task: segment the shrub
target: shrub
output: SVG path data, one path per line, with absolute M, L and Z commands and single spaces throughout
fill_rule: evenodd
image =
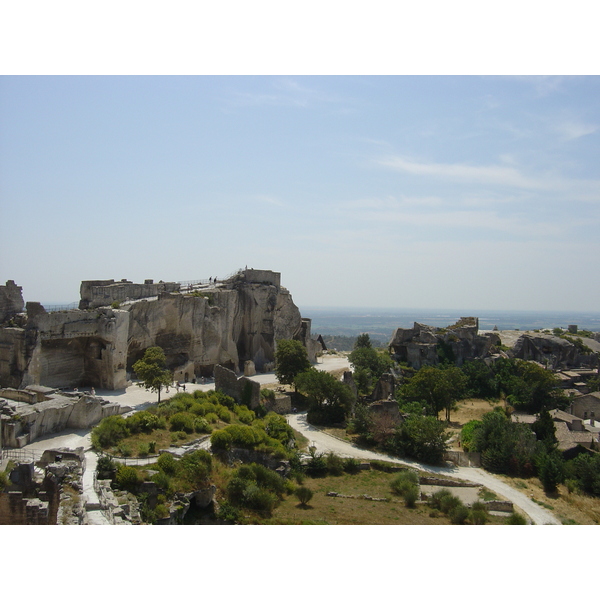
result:
M 470 515 L 471 522 L 475 525 L 484 525 L 488 520 L 488 514 L 486 510 L 476 509 L 472 508 Z
M 183 431 L 187 433 L 192 433 L 194 430 L 194 420 L 195 418 L 193 414 L 188 412 L 179 412 L 171 416 L 170 421 L 170 427 L 171 431 Z
M 214 412 L 210 412 L 206 414 L 204 418 L 205 418 L 207 422 L 212 424 L 217 422 L 219 419 L 218 415 Z
M 172 491 L 171 479 L 164 471 L 160 471 L 151 476 L 151 480 L 161 489 L 166 493 L 164 494 L 170 495 Z
M 400 473 L 397 477 L 393 479 L 390 485 L 392 492 L 397 495 L 404 496 L 404 493 L 411 488 L 418 486 L 419 480 L 418 475 L 413 471 L 405 471 Z
M 156 441 L 150 441 L 148 444 L 148 450 L 150 454 L 155 454 L 156 452 Z
M 294 493 L 302 505 L 307 505 L 313 497 L 313 491 L 308 488 L 304 486 L 301 486 L 296 489 Z
M 178 472 L 179 465 L 178 461 L 171 454 L 167 453 L 162 453 L 157 460 L 157 464 L 160 470 L 167 475 L 174 475 Z
M 262 388 L 260 391 L 260 396 L 266 400 L 274 400 L 275 398 L 275 391 L 272 389 L 266 388 Z
M 160 428 L 166 424 L 163 417 L 163 420 L 159 416 L 148 411 L 140 411 L 135 413 L 126 419 L 126 422 L 130 433 L 135 434 L 141 432 L 149 432 Z
M 117 448 L 118 452 L 124 457 L 128 457 L 132 455 L 132 450 L 130 446 L 130 445 L 124 443 L 120 443 Z
M 219 508 L 216 515 L 218 519 L 225 521 L 234 522 L 238 522 L 241 518 L 241 514 L 238 508 L 235 507 L 226 500 L 220 503 Z
M 97 449 L 104 448 L 108 448 L 117 444 L 122 439 L 129 435 L 129 431 L 126 420 L 121 415 L 113 415 L 103 419 L 92 431 L 91 438 L 93 447 Z
M 236 405 L 234 409 L 237 417 L 242 423 L 247 425 L 251 424 L 255 417 L 255 413 L 247 407 L 243 405 Z
M 419 489 L 416 485 L 412 485 L 405 489 L 403 494 L 404 500 L 406 507 L 410 508 L 414 508 L 419 497 L 420 496 Z
M 343 474 L 344 470 L 344 461 L 341 457 L 331 452 L 326 455 L 325 459 L 327 467 L 328 473 L 334 476 L 339 476 Z
M 99 479 L 106 478 L 112 478 L 117 466 L 111 457 L 106 455 L 103 455 L 98 458 L 96 469 Z
M 213 450 L 218 451 L 226 451 L 230 449 L 232 445 L 233 440 L 231 434 L 225 429 L 214 431 L 211 436 L 211 445 Z
M 212 433 L 212 428 L 206 419 L 202 417 L 197 417 L 194 421 L 194 428 L 197 433 Z
M 521 515 L 518 513 L 514 512 L 506 519 L 505 524 L 510 525 L 526 525 L 527 523 L 526 519 Z
M 318 454 L 315 448 L 311 446 L 310 450 L 310 458 L 306 466 L 306 472 L 312 477 L 322 477 L 326 475 L 328 471 L 328 468 L 326 460 L 323 454 Z
M 150 449 L 149 443 L 140 443 L 137 448 L 137 452 L 139 456 L 146 456 L 150 453 L 149 447 Z
M 260 488 L 254 484 L 250 484 L 247 489 L 244 498 L 245 505 L 254 510 L 262 512 L 269 516 L 271 515 L 273 510 L 277 503 L 277 497 L 271 492 L 265 489 Z
M 449 511 L 448 515 L 452 524 L 459 525 L 465 524 L 466 521 L 469 516 L 469 511 L 467 507 L 462 504 L 459 499 L 459 503 Z
M 344 471 L 350 474 L 357 474 L 360 470 L 360 464 L 358 460 L 351 457 L 344 460 Z
M 438 510 L 441 510 L 442 501 L 447 497 L 452 495 L 450 491 L 446 489 L 443 489 L 436 492 L 429 498 L 428 503 L 429 506 Z
M 137 470 L 133 467 L 121 464 L 119 464 L 117 469 L 115 481 L 120 488 L 125 490 L 132 491 L 136 490 L 142 479 Z
M 223 406 L 219 406 L 217 410 L 217 414 L 219 419 L 222 421 L 226 423 L 230 423 L 231 421 L 231 414 L 229 410 L 225 407 Z

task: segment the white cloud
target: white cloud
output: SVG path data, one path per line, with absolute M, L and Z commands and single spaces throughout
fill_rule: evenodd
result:
M 569 121 L 564 121 L 555 125 L 555 128 L 564 139 L 568 141 L 577 139 L 594 133 L 598 130 L 598 126 L 590 124 L 586 124 L 579 121 L 571 120 Z
M 429 176 L 475 184 L 497 185 L 529 189 L 548 189 L 552 187 L 552 183 L 546 180 L 529 177 L 523 174 L 515 167 L 495 165 L 489 166 L 476 166 L 465 164 L 425 163 L 397 156 L 392 156 L 376 160 L 378 164 L 395 170 L 417 175 Z

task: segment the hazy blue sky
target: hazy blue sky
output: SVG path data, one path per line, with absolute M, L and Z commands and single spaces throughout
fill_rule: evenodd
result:
M 277 270 L 297 305 L 558 310 L 600 310 L 600 160 L 600 79 L 596 77 L 361 76 L 25 77 L 0 77 L 0 283 L 13 278 L 23 289 L 25 300 L 62 303 L 78 299 L 81 279 L 184 280 L 225 275 L 243 266 Z

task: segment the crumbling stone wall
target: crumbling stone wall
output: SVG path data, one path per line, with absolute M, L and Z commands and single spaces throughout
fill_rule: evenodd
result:
M 436 365 L 440 363 L 438 351 L 443 350 L 454 359 L 455 364 L 459 366 L 468 360 L 487 357 L 492 354 L 500 340 L 499 335 L 494 333 L 478 334 L 478 319 L 474 317 L 463 317 L 453 325 L 443 328 L 425 325 L 415 322 L 413 328 L 409 329 L 399 328 L 394 332 L 390 345 L 390 351 L 399 362 L 406 362 L 409 366 L 418 369 L 426 365 Z
M 260 405 L 260 383 L 243 376 L 238 379 L 234 372 L 217 364 L 214 371 L 215 381 L 215 390 L 223 393 L 234 398 L 240 404 L 247 404 L 252 410 Z
M 138 284 L 127 280 L 123 280 L 116 282 L 112 280 L 105 280 L 82 281 L 80 289 L 80 298 L 79 309 L 87 309 L 105 306 L 109 306 L 114 302 L 124 302 L 127 300 L 138 300 L 144 298 L 155 297 L 162 293 L 178 291 L 180 288 L 180 284 L 173 282 L 160 282 L 156 284 L 151 280 L 146 280 L 145 284 Z
M 8 280 L 4 286 L 0 286 L 0 323 L 4 323 L 19 313 L 23 312 L 24 302 L 22 294 L 22 287 L 16 285 L 13 280 Z

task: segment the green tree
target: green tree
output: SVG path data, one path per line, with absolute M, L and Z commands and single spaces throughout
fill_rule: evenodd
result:
M 555 426 L 551 416 L 547 410 L 543 410 L 540 414 L 538 420 L 533 423 L 531 427 L 539 441 L 543 442 L 546 447 L 547 452 L 551 452 L 558 447 L 558 441 L 555 434 Z
M 311 368 L 306 349 L 298 340 L 292 340 L 282 339 L 277 341 L 277 348 L 275 354 L 275 373 L 277 378 L 280 383 L 288 385 L 293 383 L 297 375 Z
M 458 367 L 438 368 L 431 366 L 427 366 L 420 369 L 398 392 L 401 401 L 415 401 L 425 403 L 429 415 L 437 418 L 440 411 L 445 410 L 447 420 L 450 421 L 450 412 L 456 405 L 457 401 L 466 395 L 467 378 Z
M 368 333 L 363 333 L 358 336 L 354 345 L 354 349 L 361 348 L 372 348 L 372 346 L 369 335 Z
M 298 390 L 308 398 L 309 406 L 308 420 L 316 424 L 319 420 L 322 424 L 343 421 L 351 410 L 354 398 L 350 388 L 329 373 L 312 368 L 297 375 L 294 382 Z
M 444 423 L 430 416 L 411 415 L 406 421 L 399 426 L 395 435 L 394 443 L 396 452 L 413 458 L 417 460 L 433 464 L 438 464 L 442 462 L 444 453 L 447 448 L 447 442 L 450 436 L 446 433 Z
M 359 391 L 362 395 L 366 395 L 370 393 L 377 380 L 394 365 L 387 351 L 379 351 L 372 347 L 368 338 L 368 334 L 362 334 L 357 340 L 354 349 L 349 356 L 349 362 L 353 366 L 355 382 Z
M 162 388 L 172 383 L 172 375 L 170 371 L 165 368 L 166 360 L 163 350 L 159 347 L 150 347 L 145 352 L 143 358 L 134 363 L 133 369 L 140 381 L 137 385 L 158 393 L 158 403 L 160 403 L 160 395 Z
M 544 489 L 547 493 L 551 493 L 556 492 L 558 484 L 564 482 L 564 462 L 560 455 L 553 453 L 544 456 L 540 462 L 539 473 L 539 478 L 543 485 Z

